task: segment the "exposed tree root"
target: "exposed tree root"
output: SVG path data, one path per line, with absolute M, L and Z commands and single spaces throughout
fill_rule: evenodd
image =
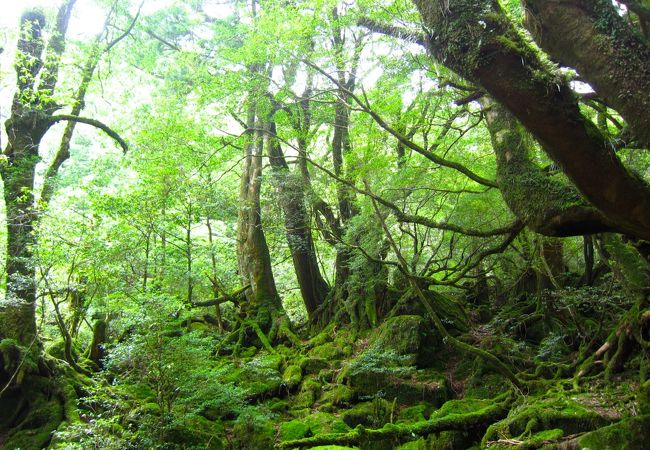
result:
M 650 314 L 647 310 L 640 313 L 636 304 L 623 318 L 616 327 L 609 335 L 604 343 L 590 356 L 580 364 L 574 378 L 574 386 L 578 386 L 580 380 L 590 374 L 604 370 L 606 379 L 611 379 L 612 375 L 621 371 L 625 364 L 637 349 L 647 352 L 647 344 L 644 337 L 650 327 Z M 643 382 L 646 376 L 642 374 Z
M 468 432 L 483 429 L 492 423 L 504 418 L 508 413 L 512 395 L 508 394 L 505 398 L 477 411 L 461 414 L 452 413 L 441 417 L 406 425 L 387 424 L 381 429 L 367 429 L 360 425 L 348 433 L 328 433 L 306 438 L 282 442 L 278 445 L 279 449 L 307 448 L 326 445 L 352 445 L 365 444 L 377 441 L 389 441 L 395 444 L 412 440 L 417 436 L 424 436 L 443 431 L 464 431 Z
M 520 390 L 523 388 L 523 384 L 511 370 L 505 364 L 492 354 L 484 350 L 461 341 L 450 334 L 424 294 L 416 279 L 411 273 L 408 265 L 401 253 L 398 246 L 395 242 L 389 229 L 374 199 L 371 199 L 374 209 L 389 242 L 398 259 L 398 266 L 403 274 L 406 276 L 412 289 L 420 300 L 437 330 L 443 338 L 443 342 L 447 342 L 463 352 L 472 354 L 481 358 L 487 362 L 492 368 L 512 382 L 513 385 Z M 367 184 L 365 189 L 370 190 Z

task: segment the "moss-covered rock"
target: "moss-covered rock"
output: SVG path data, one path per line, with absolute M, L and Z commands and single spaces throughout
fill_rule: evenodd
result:
M 306 374 L 316 374 L 329 366 L 328 360 L 322 358 L 310 357 L 305 357 L 300 360 L 300 367 L 302 371 Z
M 392 403 L 380 398 L 377 398 L 372 401 L 359 403 L 344 412 L 342 416 L 343 421 L 350 427 L 354 428 L 359 425 L 372 428 L 378 428 L 389 422 L 395 414 L 395 405 Z
M 247 399 L 252 400 L 274 397 L 281 394 L 285 386 L 280 372 L 281 356 L 272 354 L 263 354 L 242 363 L 237 364 L 233 363 L 229 363 L 225 366 L 228 370 L 224 370 L 225 375 L 220 381 L 227 383 L 232 383 L 247 390 Z
M 326 361 L 332 361 L 340 359 L 343 355 L 343 353 L 334 343 L 328 342 L 321 345 L 315 347 L 308 352 L 308 357 L 320 359 Z
M 398 415 L 398 419 L 396 423 L 405 423 L 422 421 L 426 420 L 431 410 L 431 406 L 424 403 L 422 403 L 417 405 L 405 408 L 400 411 Z
M 398 355 L 410 358 L 405 361 L 405 365 L 413 365 L 416 361 L 420 347 L 423 331 L 424 319 L 416 315 L 403 315 L 394 317 L 389 319 L 380 326 L 378 334 L 370 342 L 370 349 L 391 352 L 391 351 Z
M 283 381 L 290 390 L 291 390 L 298 386 L 302 380 L 302 369 L 297 365 L 288 365 L 284 371 L 282 378 Z
M 310 431 L 310 427 L 300 419 L 295 419 L 290 421 L 282 423 L 280 426 L 280 439 L 283 441 L 299 439 L 311 436 Z
M 354 391 L 349 387 L 345 385 L 335 385 L 324 391 L 321 397 L 321 403 L 328 403 L 334 406 L 340 407 L 349 404 L 353 399 L 355 395 Z
M 417 370 L 413 368 L 384 366 L 379 362 L 375 364 L 371 363 L 353 365 L 344 375 L 343 379 L 355 390 L 360 398 L 380 396 L 389 400 L 395 399 L 400 404 L 415 404 L 423 401 L 430 403 L 436 407 L 440 406 L 449 399 L 450 391 L 446 377 L 431 369 Z
M 650 416 L 646 416 L 630 418 L 608 426 L 604 427 L 578 438 L 578 443 L 580 448 L 593 450 L 602 449 L 615 450 L 647 448 L 650 431 Z
M 591 408 L 573 399 L 565 398 L 557 398 L 537 399 L 533 398 L 511 411 L 507 418 L 490 426 L 484 436 L 482 442 L 484 446 L 490 441 L 505 437 L 525 439 L 536 433 L 548 430 L 559 429 L 566 435 L 579 433 L 596 429 L 607 425 L 613 421 L 612 416 L 596 408 Z
M 300 391 L 294 398 L 292 402 L 293 407 L 297 409 L 311 408 L 316 401 L 316 397 L 313 392 L 309 391 Z
M 286 412 L 289 408 L 289 402 L 286 400 L 277 398 L 274 398 L 268 403 L 268 407 L 271 412 L 275 413 L 279 413 Z
M 324 433 L 346 433 L 351 429 L 344 421 L 332 414 L 323 412 L 316 412 L 302 419 L 304 423 L 308 426 L 313 435 L 323 434 Z

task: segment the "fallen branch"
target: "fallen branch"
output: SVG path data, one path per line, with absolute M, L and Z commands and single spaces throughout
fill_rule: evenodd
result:
M 237 304 L 240 296 L 247 290 L 251 287 L 250 284 L 243 287 L 231 294 L 227 294 L 223 296 L 216 298 L 203 301 L 199 301 L 191 303 L 191 307 L 206 307 L 210 306 L 219 305 L 223 303 L 230 302 Z
M 380 440 L 409 441 L 418 436 L 424 436 L 443 431 L 468 431 L 476 429 L 504 418 L 509 412 L 510 394 L 504 401 L 496 403 L 474 412 L 460 414 L 452 413 L 442 417 L 407 425 L 387 424 L 380 429 L 367 429 L 360 425 L 348 433 L 328 433 L 306 438 L 282 442 L 278 445 L 279 449 L 307 448 L 326 445 L 355 445 Z

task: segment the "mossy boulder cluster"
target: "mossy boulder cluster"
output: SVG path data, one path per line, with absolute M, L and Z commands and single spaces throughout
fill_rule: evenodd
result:
M 614 390 L 572 389 L 561 383 L 530 384 L 528 393 L 519 392 L 481 360 L 453 354 L 445 343 L 429 333 L 430 326 L 418 315 L 402 315 L 389 318 L 375 332 L 364 334 L 330 327 L 299 348 L 276 345 L 272 352 L 244 346 L 238 355 L 217 356 L 217 365 L 204 381 L 214 387 L 213 397 L 185 407 L 182 416 L 173 412 L 174 397 L 163 400 L 151 383 L 126 383 L 107 387 L 109 395 L 86 391 L 87 398 L 81 402 L 77 419 L 68 419 L 60 396 L 37 395 L 29 408 L 22 408 L 25 429 L 4 443 L 4 448 L 84 448 L 73 443 L 91 428 L 99 436 L 94 442 L 102 448 L 120 448 L 124 441 L 137 442 L 136 448 L 164 444 L 164 448 L 253 449 L 331 449 L 390 450 L 550 448 L 611 449 L 643 448 L 642 438 L 650 429 L 648 413 L 648 383 L 637 389 L 638 399 L 628 395 L 632 385 L 623 383 Z M 507 347 L 507 340 L 494 342 L 485 339 L 485 344 L 501 352 Z M 12 420 L 10 410 L 0 410 L 0 422 Z M 91 410 L 111 411 L 106 420 Z M 33 392 L 45 392 L 43 385 Z M 156 441 L 150 436 L 155 429 Z

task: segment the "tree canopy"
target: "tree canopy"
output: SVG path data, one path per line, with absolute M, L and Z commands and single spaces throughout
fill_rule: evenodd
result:
M 252 448 L 640 448 L 650 425 L 650 302 L 650 3 L 646 0 L 423 0 L 349 1 L 204 0 L 159 2 L 123 0 L 37 0 L 12 24 L 2 25 L 0 72 L 3 214 L 0 310 L 0 448 Z M 90 22 L 103 25 L 87 33 Z

